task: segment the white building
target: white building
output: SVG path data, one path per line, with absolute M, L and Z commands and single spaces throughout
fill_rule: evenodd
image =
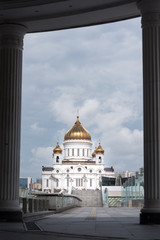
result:
M 71 193 L 71 189 L 77 189 L 81 190 L 88 189 L 100 189 L 101 185 L 101 177 L 104 176 L 114 177 L 114 168 L 104 168 L 104 150 L 99 142 L 99 146 L 92 152 L 92 145 L 91 136 L 89 132 L 83 127 L 79 120 L 79 116 L 77 116 L 77 120 L 71 129 L 69 129 L 65 135 L 63 145 L 64 149 L 62 154 L 62 149 L 59 145 L 59 142 L 53 150 L 53 167 L 46 167 L 42 166 L 42 191 L 51 193 L 58 192 L 62 190 L 66 190 Z

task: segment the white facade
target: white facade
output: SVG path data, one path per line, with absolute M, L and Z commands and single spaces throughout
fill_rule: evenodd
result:
M 87 130 L 83 127 L 79 121 L 78 116 L 75 124 L 65 135 L 63 145 L 63 154 L 58 142 L 56 147 L 53 150 L 53 167 L 42 167 L 42 191 L 51 193 L 58 192 L 63 190 L 67 191 L 71 194 L 72 189 L 82 189 L 80 190 L 89 189 L 100 189 L 101 185 L 101 179 L 102 175 L 110 177 L 114 176 L 113 167 L 110 171 L 106 172 L 104 166 L 104 151 L 100 144 L 92 154 L 92 144 L 91 137 Z

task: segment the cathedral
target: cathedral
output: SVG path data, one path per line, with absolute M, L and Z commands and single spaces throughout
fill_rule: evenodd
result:
M 53 151 L 53 167 L 48 167 L 42 166 L 42 191 L 48 193 L 54 193 L 59 192 L 66 191 L 70 193 L 74 190 L 95 190 L 101 188 L 102 180 L 102 176 L 110 177 L 114 177 L 114 171 L 113 167 L 109 168 L 104 168 L 104 150 L 100 143 L 92 153 L 92 142 L 90 133 L 83 127 L 79 120 L 79 116 L 77 116 L 77 119 L 74 125 L 64 134 L 63 151 L 58 142 Z

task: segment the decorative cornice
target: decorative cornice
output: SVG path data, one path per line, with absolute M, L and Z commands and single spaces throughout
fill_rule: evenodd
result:
M 160 1 L 158 0 L 138 0 L 137 3 L 137 7 L 140 9 L 142 17 L 142 27 L 155 26 L 159 26 L 160 24 Z
M 150 12 L 152 13 L 147 13 L 143 14 L 142 19 L 142 27 L 153 26 L 160 26 L 160 13 Z
M 23 48 L 23 41 L 24 35 L 27 31 L 27 29 L 26 27 L 22 25 L 12 24 L 1 24 L 0 27 L 0 48 L 5 48 L 3 47 L 10 48 L 16 48 L 22 50 Z
M 137 6 L 141 12 L 142 15 L 146 13 L 152 13 L 150 12 L 155 13 L 156 13 L 160 12 L 160 1 L 158 0 L 137 0 Z
M 97 163 L 94 161 L 69 161 L 65 160 L 61 162 L 63 163 L 61 164 L 66 165 L 79 165 L 77 164 L 84 165 L 94 165 Z

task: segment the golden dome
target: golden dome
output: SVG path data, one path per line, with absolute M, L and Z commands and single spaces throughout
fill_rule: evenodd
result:
M 62 148 L 60 147 L 58 141 L 57 144 L 55 148 L 53 149 L 53 153 L 57 154 L 58 152 L 58 154 L 61 153 L 62 153 Z
M 95 157 L 96 155 L 95 151 L 92 153 L 92 157 Z
M 69 140 L 74 139 L 79 140 L 77 139 L 84 140 L 91 140 L 91 136 L 89 132 L 82 126 L 79 120 L 79 116 L 77 116 L 77 120 L 71 129 L 68 130 L 64 137 L 64 140 Z
M 95 150 L 94 152 L 97 154 L 104 154 L 104 150 L 100 144 L 99 142 L 99 145 Z

